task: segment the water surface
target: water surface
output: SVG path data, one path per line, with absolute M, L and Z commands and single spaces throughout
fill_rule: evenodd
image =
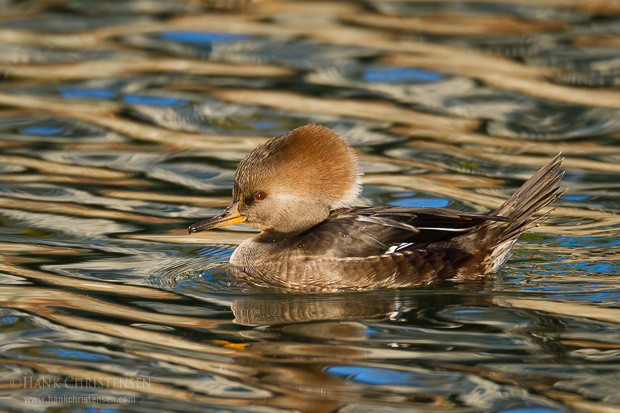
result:
M 6 2 L 0 20 L 0 61 L 4 76 L 0 81 L 0 406 L 8 411 L 108 411 L 505 412 L 617 411 L 620 407 L 620 145 L 620 4 L 616 1 L 324 1 L 148 1 Z M 309 122 L 323 123 L 349 139 L 358 151 L 365 174 L 360 205 L 440 206 L 476 213 L 490 212 L 560 150 L 566 155 L 564 185 L 570 188 L 544 224 L 521 238 L 505 268 L 494 276 L 404 290 L 327 294 L 298 294 L 237 286 L 227 273 L 227 261 L 236 245 L 254 234 L 241 224 L 188 237 L 187 225 L 215 214 L 229 203 L 235 166 L 256 144 Z

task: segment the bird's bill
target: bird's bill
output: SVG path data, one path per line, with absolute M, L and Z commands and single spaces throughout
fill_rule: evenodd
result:
M 226 209 L 216 216 L 192 225 L 187 229 L 190 234 L 207 230 L 227 225 L 244 222 L 247 219 L 239 214 L 237 203 L 231 203 Z

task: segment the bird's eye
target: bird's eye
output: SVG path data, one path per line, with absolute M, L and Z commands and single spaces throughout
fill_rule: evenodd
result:
M 258 200 L 264 200 L 266 197 L 267 196 L 265 192 L 261 191 L 258 191 L 254 196 L 255 199 Z

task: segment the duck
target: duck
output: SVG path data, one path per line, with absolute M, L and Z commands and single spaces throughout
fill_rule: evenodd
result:
M 244 223 L 260 230 L 259 234 L 242 242 L 230 256 L 230 273 L 243 283 L 261 287 L 272 287 L 303 292 L 336 292 L 341 291 L 407 288 L 448 280 L 469 279 L 496 272 L 504 265 L 520 235 L 543 220 L 548 214 L 536 214 L 563 194 L 558 185 L 563 175 L 561 168 L 563 158 L 559 154 L 539 170 L 499 207 L 485 216 L 444 208 L 428 207 L 374 206 L 366 207 L 352 206 L 361 192 L 361 172 L 356 152 L 347 141 L 325 126 L 312 123 L 298 128 L 260 144 L 239 163 L 234 176 L 231 203 L 220 214 L 190 226 L 188 232 L 192 234 L 236 223 Z

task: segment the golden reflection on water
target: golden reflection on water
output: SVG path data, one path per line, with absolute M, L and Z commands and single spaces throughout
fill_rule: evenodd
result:
M 150 378 L 148 388 L 109 387 L 106 394 L 137 396 L 136 409 L 156 407 L 166 411 L 213 408 L 318 411 L 488 411 L 518 409 L 613 411 L 620 403 L 614 383 L 618 374 L 620 175 L 620 93 L 617 73 L 620 1 L 491 0 L 472 3 L 455 1 L 269 1 L 97 2 L 30 2 L 31 9 L 11 3 L 0 19 L 0 64 L 4 75 L 0 95 L 0 283 L 2 349 L 0 391 L 8 410 L 49 409 L 49 404 L 28 405 L 22 395 L 58 393 L 10 384 L 15 376 L 97 379 Z M 224 272 L 232 248 L 254 233 L 242 226 L 188 236 L 187 225 L 228 205 L 234 168 L 247 152 L 268 138 L 312 121 L 326 124 L 350 139 L 363 161 L 365 191 L 359 204 L 378 205 L 400 202 L 437 202 L 480 214 L 498 206 L 520 183 L 558 152 L 564 153 L 568 194 L 548 211 L 548 221 L 523 237 L 505 271 L 494 277 L 412 290 L 318 296 L 259 290 L 237 285 Z

